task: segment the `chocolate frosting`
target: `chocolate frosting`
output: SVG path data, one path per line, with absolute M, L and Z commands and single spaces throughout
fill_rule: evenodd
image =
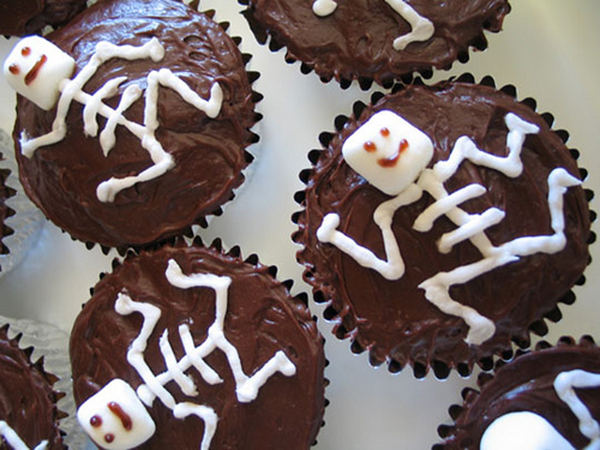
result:
M 389 197 L 368 183 L 348 166 L 340 153 L 343 141 L 377 111 L 388 109 L 396 112 L 429 136 L 434 144 L 434 155 L 429 167 L 439 160 L 446 160 L 457 138 L 466 134 L 483 150 L 499 156 L 507 155 L 505 115 L 510 111 L 541 128 L 539 134 L 526 136 L 521 156 L 525 171 L 513 180 L 497 172 L 465 161 L 445 185 L 449 193 L 474 182 L 488 188 L 484 195 L 460 205 L 466 212 L 479 214 L 494 206 L 507 213 L 501 223 L 485 231 L 492 243 L 498 245 L 518 237 L 552 234 L 547 198 L 547 178 L 551 170 L 561 166 L 579 179 L 580 173 L 575 161 L 559 136 L 548 126 L 551 116 L 536 114 L 530 106 L 535 102 L 518 103 L 511 95 L 487 86 L 456 82 L 442 82 L 431 87 L 414 85 L 384 97 L 373 106 L 355 105 L 360 118 L 337 118 L 341 130 L 318 156 L 314 170 L 302 174 L 307 183 L 303 204 L 305 209 L 296 215 L 299 230 L 293 238 L 306 247 L 298 253 L 298 260 L 305 265 L 305 279 L 314 287 L 316 301 L 331 302 L 324 315 L 336 322 L 335 332 L 340 337 L 352 337 L 354 351 L 369 350 L 372 364 L 388 362 L 393 372 L 410 363 L 421 377 L 433 366 L 439 376 L 446 377 L 448 368 L 455 367 L 463 374 L 470 373 L 473 364 L 494 354 L 510 350 L 510 340 L 528 346 L 530 326 L 539 332 L 545 331 L 544 317 L 560 318 L 557 301 L 573 302 L 571 288 L 579 279 L 589 261 L 590 213 L 582 187 L 568 188 L 564 200 L 566 247 L 557 254 L 534 254 L 484 274 L 465 284 L 453 286 L 449 293 L 458 303 L 471 306 L 496 324 L 496 334 L 479 346 L 465 344 L 464 339 L 468 330 L 461 318 L 444 314 L 424 297 L 424 291 L 418 285 L 435 274 L 483 259 L 481 254 L 468 240 L 458 245 L 448 254 L 439 253 L 436 242 L 445 233 L 457 228 L 447 217 L 440 217 L 429 232 L 418 232 L 412 228 L 415 219 L 433 200 L 427 193 L 418 201 L 395 211 L 393 229 L 406 265 L 404 277 L 389 282 L 377 272 L 362 267 L 335 247 L 317 240 L 316 231 L 326 213 L 337 212 L 341 218 L 339 230 L 385 259 L 381 231 L 373 220 L 374 209 Z
M 22 350 L 19 346 L 19 338 L 12 339 L 8 338 L 8 324 L 0 328 L 0 420 L 5 421 L 19 436 L 29 448 L 33 448 L 45 440 L 49 441 L 47 449 L 62 449 L 66 448 L 62 441 L 62 436 L 58 426 L 59 413 L 56 406 L 57 396 L 52 387 L 56 381 L 56 377 L 45 372 L 43 366 L 43 360 L 33 363 L 29 360 L 33 348 Z M 10 448 L 0 437 L 0 449 Z
M 312 12 L 313 0 L 239 0 L 249 5 L 246 15 L 259 41 L 265 43 L 267 36 L 271 36 L 275 47 L 286 46 L 288 60 L 299 60 L 327 81 L 334 76 L 338 81 L 365 78 L 384 83 L 415 71 L 428 71 L 433 67 L 447 70 L 456 59 L 467 61 L 470 45 L 482 50 L 488 45 L 482 30 L 500 31 L 504 17 L 511 10 L 507 0 L 475 0 L 443 2 L 428 0 L 412 0 L 406 1 L 417 13 L 431 21 L 435 28 L 434 36 L 423 42 L 413 42 L 404 50 L 398 51 L 393 48 L 393 40 L 410 32 L 411 26 L 383 0 L 336 0 L 337 8 L 330 16 L 320 17 Z
M 470 390 L 464 391 L 465 402 L 457 416 L 453 426 L 439 428 L 442 434 L 447 434 L 443 443 L 433 447 L 435 450 L 452 449 L 479 449 L 479 444 L 484 432 L 495 419 L 512 412 L 527 411 L 535 413 L 545 418 L 576 448 L 584 448 L 590 440 L 579 432 L 579 422 L 568 406 L 558 396 L 553 386 L 554 379 L 562 372 L 578 369 L 593 373 L 600 373 L 600 350 L 590 338 L 584 338 L 578 346 L 566 339 L 556 347 L 546 348 L 519 356 L 516 360 L 501 367 L 491 379 L 486 373 L 480 379 L 481 392 Z M 600 388 L 575 389 L 576 394 L 596 419 L 600 418 Z
M 225 336 L 238 350 L 245 373 L 251 375 L 278 351 L 282 349 L 296 367 L 297 373 L 289 378 L 277 372 L 262 386 L 256 399 L 249 403 L 238 403 L 235 394 L 235 382 L 224 354 L 217 350 L 204 359 L 225 381 L 219 385 L 207 385 L 193 368 L 185 372 L 195 380 L 200 397 L 187 398 L 173 382 L 165 386 L 178 402 L 185 400 L 213 407 L 219 418 L 210 449 L 306 449 L 313 443 L 320 427 L 324 410 L 324 365 L 323 340 L 302 298 L 292 298 L 285 286 L 273 277 L 274 268 L 242 261 L 236 249 L 226 255 L 212 248 L 180 246 L 176 248 L 168 246 L 154 252 L 144 252 L 137 256 L 130 256 L 97 284 L 91 297 L 76 320 L 72 331 L 70 347 L 75 398 L 78 405 L 114 378 L 121 378 L 136 389 L 142 382 L 136 371 L 126 360 L 126 353 L 132 341 L 140 332 L 141 315 L 121 316 L 114 311 L 116 296 L 125 290 L 132 299 L 159 306 L 162 314 L 144 352 L 147 363 L 156 375 L 165 370 L 164 358 L 159 350 L 158 339 L 166 328 L 178 361 L 183 355 L 178 330 L 179 325 L 188 324 L 196 346 L 207 338 L 207 328 L 214 322 L 215 306 L 214 290 L 207 288 L 178 289 L 164 278 L 168 260 L 174 258 L 185 274 L 207 273 L 231 277 L 226 318 Z M 157 426 L 156 434 L 141 447 L 147 449 L 183 448 L 199 449 L 204 426 L 199 418 L 175 419 L 170 411 L 158 399 L 149 410 Z
M 44 27 L 48 25 L 56 27 L 63 25 L 86 7 L 86 0 L 3 0 L 0 3 L 0 34 L 16 36 L 39 33 Z
M 135 83 L 145 89 L 147 76 L 153 69 L 168 68 L 204 99 L 208 98 L 211 86 L 217 81 L 223 90 L 224 99 L 220 114 L 214 119 L 209 119 L 203 112 L 184 102 L 176 92 L 164 87 L 159 90 L 158 109 L 159 127 L 155 136 L 174 158 L 176 166 L 160 177 L 140 183 L 117 194 L 115 202 L 101 203 L 95 191 L 99 183 L 112 177 L 120 178 L 138 173 L 152 165 L 148 152 L 142 148 L 138 139 L 121 126 L 116 129 L 116 145 L 105 158 L 97 138 L 87 137 L 83 130 L 81 105 L 73 102 L 67 118 L 67 136 L 57 144 L 38 148 L 31 159 L 24 157 L 17 143 L 17 153 L 21 179 L 27 194 L 53 222 L 79 240 L 94 242 L 110 247 L 141 246 L 179 233 L 194 223 L 204 223 L 204 215 L 221 212 L 219 206 L 233 198 L 233 190 L 243 183 L 242 171 L 252 159 L 245 149 L 256 137 L 249 129 L 257 119 L 253 110 L 256 97 L 251 88 L 243 57 L 232 38 L 210 18 L 178 2 L 163 0 L 104 1 L 86 10 L 66 26 L 48 36 L 50 40 L 75 58 L 78 72 L 89 61 L 99 41 L 108 41 L 117 45 L 141 45 L 156 36 L 166 50 L 164 59 L 156 64 L 149 59 L 132 61 L 115 59 L 103 64 L 85 87 L 86 92 L 94 92 L 111 79 L 121 76 L 128 77 L 116 96 L 105 101 L 114 109 L 126 87 Z M 50 132 L 56 111 L 45 112 L 21 96 L 18 100 L 15 140 L 25 131 L 30 138 Z M 123 114 L 131 121 L 143 123 L 144 98 L 140 98 Z

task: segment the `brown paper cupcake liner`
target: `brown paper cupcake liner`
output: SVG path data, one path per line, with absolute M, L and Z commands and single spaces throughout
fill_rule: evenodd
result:
M 538 342 L 534 348 L 528 351 L 518 350 L 511 361 L 497 361 L 492 372 L 478 374 L 477 389 L 466 388 L 460 393 L 464 403 L 450 406 L 448 412 L 452 423 L 438 426 L 438 434 L 443 441 L 432 446 L 432 450 L 471 449 L 479 449 L 483 434 L 495 420 L 507 414 L 527 412 L 536 414 L 543 417 L 577 448 L 583 448 L 590 441 L 578 432 L 579 422 L 577 417 L 566 403 L 558 394 L 552 383 L 559 374 L 577 369 L 600 374 L 600 350 L 591 335 L 584 335 L 577 342 L 572 336 L 563 336 L 553 345 L 544 340 Z M 597 419 L 600 402 L 600 383 L 587 387 L 575 386 L 574 393 Z M 513 435 L 519 436 L 516 430 Z
M 459 38 L 462 42 L 454 41 L 446 35 L 438 37 L 453 48 L 443 55 L 430 55 L 423 57 L 414 50 L 412 57 L 400 62 L 393 59 L 394 51 L 389 59 L 373 61 L 370 68 L 360 66 L 365 64 L 363 60 L 353 66 L 349 63 L 342 67 L 335 65 L 343 58 L 331 56 L 328 62 L 321 62 L 318 49 L 313 56 L 309 50 L 293 50 L 297 45 L 293 38 L 280 31 L 266 25 L 256 18 L 256 0 L 238 0 L 239 4 L 246 7 L 243 14 L 259 44 L 267 46 L 272 53 L 285 49 L 285 62 L 289 64 L 299 64 L 299 70 L 304 74 L 316 73 L 324 84 L 336 79 L 342 89 L 347 89 L 356 81 L 362 90 L 367 91 L 376 83 L 387 89 L 398 81 L 409 83 L 416 74 L 426 79 L 432 78 L 435 69 L 449 71 L 455 62 L 464 64 L 468 62 L 472 51 L 483 51 L 489 46 L 485 33 L 490 32 L 496 33 L 501 31 L 503 19 L 510 11 L 510 5 L 499 2 L 493 5 L 488 5 L 486 12 L 487 17 L 480 25 L 480 31 L 472 34 L 470 40 L 463 42 L 464 37 Z M 369 39 L 370 31 L 365 31 L 364 42 L 357 41 L 354 58 L 362 59 L 371 57 L 369 52 L 362 48 Z M 466 24 L 455 26 L 463 31 Z M 385 50 L 372 52 L 378 55 Z M 469 26 L 476 22 L 471 18 Z M 443 28 L 453 28 L 447 24 Z M 300 52 L 308 53 L 305 57 Z M 388 30 L 382 33 L 390 34 Z M 424 44 L 424 51 L 428 50 Z M 430 38 L 427 43 L 431 44 Z
M 414 327 L 428 327 L 425 322 L 405 325 L 406 338 L 402 338 L 392 350 L 383 350 L 379 342 L 363 338 L 360 327 L 369 327 L 370 321 L 363 315 L 353 312 L 355 307 L 342 298 L 339 289 L 346 290 L 338 275 L 332 275 L 330 264 L 343 264 L 333 255 L 337 250 L 332 245 L 326 248 L 315 240 L 314 234 L 316 229 L 308 214 L 309 202 L 319 202 L 314 193 L 317 177 L 328 171 L 344 171 L 336 162 L 342 157 L 334 152 L 355 128 L 363 112 L 372 112 L 384 100 L 406 89 L 425 84 L 422 79 L 416 78 L 411 85 L 396 84 L 388 95 L 379 91 L 373 94 L 369 105 L 359 101 L 355 103 L 350 116 L 340 115 L 334 119 L 335 131 L 321 133 L 319 138 L 322 148 L 312 150 L 307 155 L 312 166 L 300 172 L 299 178 L 307 188 L 296 193 L 295 200 L 303 208 L 292 215 L 292 221 L 299 227 L 291 239 L 302 247 L 297 253 L 297 260 L 305 268 L 303 276 L 306 282 L 312 286 L 314 301 L 326 305 L 323 315 L 326 320 L 333 322 L 333 333 L 340 339 L 350 339 L 350 350 L 355 353 L 369 352 L 369 363 L 375 367 L 385 363 L 390 372 L 395 373 L 410 365 L 415 376 L 422 379 L 432 369 L 437 378 L 445 379 L 454 368 L 462 376 L 469 376 L 475 364 L 487 371 L 493 367 L 495 357 L 510 358 L 513 353 L 512 342 L 525 349 L 530 345 L 530 332 L 542 336 L 548 331 L 547 321 L 556 322 L 563 317 L 558 304 L 572 305 L 576 298 L 571 286 L 582 286 L 585 282 L 584 274 L 579 276 L 552 305 L 534 313 L 526 326 L 514 329 L 500 337 L 498 332 L 480 346 L 465 346 L 459 351 L 448 342 L 444 348 L 439 348 L 436 339 L 427 345 L 422 345 L 416 335 L 410 337 Z M 487 75 L 478 84 L 470 73 L 432 86 L 440 86 L 444 83 L 458 83 L 495 89 L 516 100 L 516 87 L 509 85 L 496 89 L 494 79 Z M 557 135 L 563 144 L 567 142 L 569 135 L 565 130 L 552 130 L 553 116 L 548 113 L 539 114 L 548 126 L 550 133 Z M 333 196 L 340 202 L 348 202 L 339 186 L 334 186 L 330 178 L 324 192 L 318 195 Z M 535 112 L 537 102 L 530 97 L 518 102 Z M 582 195 L 587 207 L 594 194 L 590 189 L 584 188 Z M 590 230 L 588 235 L 582 238 L 588 246 L 596 241 L 596 233 Z M 403 334 L 402 330 L 390 324 L 389 334 Z M 577 160 L 579 151 L 571 149 L 568 154 L 573 161 Z M 587 170 L 578 168 L 582 181 L 587 177 Z M 596 212 L 589 210 L 590 222 L 596 221 Z M 591 259 L 587 250 L 583 264 L 588 265 Z M 434 307 L 423 298 L 423 309 Z M 460 333 L 461 325 L 450 328 Z M 454 339 L 454 346 L 461 348 L 461 344 Z M 346 179 L 348 186 L 356 181 Z M 353 286 L 357 290 L 357 281 L 353 280 Z M 328 267 L 325 274 L 321 273 L 324 267 Z M 320 245 L 321 250 L 313 250 Z M 337 282 L 341 287 L 335 287 Z
M 18 170 L 14 157 L 13 144 L 11 138 L 4 130 L 0 129 L 0 211 L 5 210 L 4 214 L 0 213 L 0 277 L 8 273 L 22 261 L 36 241 L 43 223 L 43 216 L 36 206 L 28 199 L 18 178 Z
M 190 261 L 199 261 L 192 264 L 200 264 L 203 268 L 197 273 L 211 273 L 211 267 L 214 268 L 216 274 L 229 275 L 229 271 L 222 268 L 226 266 L 231 266 L 231 277 L 234 278 L 231 289 L 236 285 L 234 272 L 246 273 L 246 271 L 253 271 L 253 277 L 263 277 L 269 280 L 268 282 L 261 282 L 262 289 L 269 290 L 270 294 L 265 294 L 265 299 L 270 298 L 276 299 L 276 292 L 284 292 L 288 303 L 296 320 L 306 334 L 311 339 L 319 350 L 318 355 L 315 355 L 316 360 L 310 364 L 318 367 L 321 374 L 319 384 L 322 386 L 307 387 L 305 392 L 303 389 L 303 396 L 308 395 L 313 388 L 315 393 L 322 392 L 322 398 L 319 393 L 315 402 L 315 409 L 317 416 L 312 419 L 303 416 L 297 418 L 304 424 L 302 434 L 306 434 L 306 427 L 312 420 L 311 431 L 310 433 L 313 437 L 313 441 L 307 445 L 313 446 L 317 444 L 316 437 L 321 428 L 325 426 L 323 418 L 329 401 L 325 396 L 325 391 L 330 381 L 324 375 L 324 369 L 329 364 L 324 354 L 324 346 L 325 340 L 320 334 L 317 325 L 317 318 L 311 314 L 308 304 L 309 299 L 307 294 L 303 292 L 295 295 L 290 294 L 294 281 L 290 279 L 282 281 L 277 280 L 277 274 L 278 270 L 277 266 L 267 266 L 261 263 L 257 254 L 252 254 L 244 256 L 240 247 L 236 245 L 227 249 L 224 245 L 220 238 L 215 239 L 208 245 L 204 244 L 200 236 L 196 236 L 192 239 L 185 239 L 179 238 L 171 244 L 165 245 L 153 250 L 144 249 L 138 252 L 130 248 L 123 258 L 115 258 L 112 263 L 112 271 L 109 273 L 104 273 L 100 274 L 100 281 L 96 286 L 90 289 L 91 300 L 83 305 L 82 313 L 86 314 L 86 309 L 92 308 L 91 304 L 96 300 L 96 295 L 104 296 L 109 290 L 113 289 L 112 285 L 123 285 L 128 293 L 135 299 L 137 294 L 140 295 L 138 286 L 133 286 L 135 282 L 127 283 L 127 276 L 122 275 L 128 265 L 135 264 L 143 258 L 150 258 L 154 261 L 164 259 L 164 252 L 169 253 L 174 258 L 178 258 L 177 255 L 181 256 L 182 269 L 186 263 L 182 262 L 188 257 L 186 251 L 195 251 L 200 253 L 194 255 Z M 80 341 L 77 334 L 83 329 L 78 324 L 78 318 L 71 333 L 71 361 L 75 370 L 73 374 L 76 398 L 82 395 L 81 391 L 77 393 L 77 386 L 83 383 L 77 370 L 78 362 L 82 353 L 77 350 Z M 198 398 L 201 402 L 204 395 L 209 405 L 214 407 L 213 403 L 228 405 L 229 400 L 224 396 L 214 399 L 214 394 L 207 394 L 210 386 L 199 389 L 200 393 Z M 297 354 L 295 349 L 290 346 L 293 344 L 283 344 L 291 347 L 281 349 L 291 354 L 292 359 L 299 359 L 295 366 L 300 367 L 300 361 L 305 359 L 301 355 Z M 158 287 L 158 281 L 152 283 L 154 287 L 148 287 L 149 298 L 160 295 L 161 288 Z M 275 306 L 272 319 L 272 323 L 277 323 L 285 314 Z M 275 341 L 277 336 L 265 332 L 264 336 L 261 334 L 254 337 L 257 341 L 264 338 L 270 341 Z M 221 364 L 219 358 L 215 357 L 217 355 L 207 355 L 207 364 Z M 196 314 L 188 320 L 191 324 L 205 320 Z M 227 429 L 231 429 L 233 425 L 226 426 L 224 423 L 226 416 L 222 416 L 219 420 L 217 428 L 222 425 Z M 222 448 L 220 446 L 229 444 L 214 440 L 210 447 Z M 164 405 L 152 406 L 151 411 L 158 413 L 159 409 L 167 408 Z M 302 369 L 298 369 L 297 376 L 303 377 L 301 378 L 308 381 L 307 375 L 302 373 Z M 90 328 L 90 340 L 97 342 L 98 338 Z M 111 347 L 115 352 L 120 353 L 119 347 L 117 343 L 111 343 Z M 301 449 L 304 444 L 298 443 L 292 440 L 289 444 Z M 111 320 L 107 318 L 103 315 L 105 324 L 104 326 L 112 327 Z M 230 380 L 224 379 L 226 389 L 232 389 L 236 386 L 230 386 Z M 223 261 L 224 266 L 217 269 L 215 260 Z M 214 369 L 223 376 L 226 372 L 220 371 L 220 365 L 216 365 Z M 94 380 L 94 386 L 103 384 L 103 380 Z M 175 395 L 177 388 L 170 385 L 169 390 Z M 174 343 L 178 339 L 174 333 L 170 341 Z M 250 361 L 245 361 L 242 357 L 242 366 L 252 363 Z M 259 318 L 255 317 L 248 317 L 248 320 L 255 322 Z M 227 409 L 234 413 L 237 408 L 234 408 L 230 405 Z M 124 277 L 118 281 L 113 281 L 115 276 Z M 269 308 L 266 302 L 262 310 L 264 312 Z M 147 445 L 151 446 L 157 444 L 153 441 L 149 441 Z M 118 374 L 117 368 L 111 366 L 111 370 Z M 256 287 L 249 287 L 250 291 L 247 295 L 252 295 L 251 292 Z M 222 394 L 230 395 L 233 393 L 226 390 Z M 292 409 L 303 408 L 299 403 Z M 140 264 L 145 264 L 146 270 L 150 267 L 147 263 L 140 262 Z M 287 421 L 282 419 L 282 424 L 277 426 L 283 428 L 283 424 Z M 290 394 L 290 399 L 295 398 L 296 394 Z M 240 281 L 238 289 L 244 289 Z M 226 318 L 226 324 L 229 324 L 229 320 L 235 319 Z M 164 419 L 164 415 L 161 410 L 160 416 Z M 260 360 L 259 354 L 253 356 Z M 247 339 L 253 339 L 253 336 L 247 336 Z M 102 349 L 100 347 L 97 352 L 102 353 Z M 190 368 L 189 373 L 193 372 L 194 368 Z M 250 420 L 251 424 L 253 422 L 249 417 L 244 420 Z M 275 300 L 271 300 L 274 306 L 276 304 Z M 200 331 L 191 330 L 193 334 Z M 249 301 L 247 308 L 251 309 Z M 227 337 L 227 328 L 225 328 L 225 334 Z M 174 312 L 180 316 L 181 312 Z M 130 330 L 123 332 L 129 334 Z M 148 349 L 152 346 L 150 341 Z M 292 317 L 288 317 L 286 320 L 292 319 Z M 309 359 L 313 356 L 305 356 Z M 268 380 L 264 387 L 268 386 Z M 213 398 L 212 402 L 207 398 Z M 155 403 L 161 403 L 157 399 Z M 222 439 L 228 439 L 227 435 Z M 257 399 L 258 400 L 261 394 L 259 393 Z M 227 311 L 227 316 L 231 313 Z M 165 319 L 167 323 L 172 323 Z M 83 397 L 87 397 L 86 393 Z M 244 445 L 248 445 L 247 441 Z M 238 314 L 233 314 L 237 317 Z

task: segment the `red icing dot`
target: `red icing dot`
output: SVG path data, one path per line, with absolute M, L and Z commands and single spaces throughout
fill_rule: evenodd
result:
M 380 130 L 380 134 L 385 137 L 389 136 L 390 134 L 390 130 L 386 127 L 384 127 Z
M 366 141 L 363 146 L 364 149 L 368 152 L 373 152 L 377 150 L 376 144 L 371 141 Z
M 401 152 L 402 152 L 408 149 L 409 145 L 409 143 L 404 139 L 402 139 L 400 143 L 399 150 Z
M 18 65 L 16 64 L 11 64 L 8 69 L 11 74 L 15 75 L 19 74 L 20 70 Z
M 105 435 L 104 438 L 105 441 L 110 444 L 111 443 L 114 441 L 115 437 L 113 434 L 109 433 Z
M 96 415 L 95 415 L 90 418 L 90 422 L 91 426 L 96 428 L 101 426 L 102 424 L 102 420 L 100 416 Z
M 27 56 L 31 54 L 31 48 L 26 46 L 21 49 L 21 53 L 23 56 Z

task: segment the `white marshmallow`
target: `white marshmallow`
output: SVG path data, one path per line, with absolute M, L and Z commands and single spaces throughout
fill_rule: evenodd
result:
M 60 95 L 60 85 L 62 81 L 71 77 L 75 69 L 75 62 L 73 58 L 49 41 L 39 36 L 30 36 L 19 41 L 4 62 L 3 71 L 5 77 L 10 86 L 16 91 L 33 102 L 42 109 L 49 110 L 55 106 Z
M 433 143 L 427 135 L 394 112 L 387 110 L 383 110 L 374 115 L 345 141 L 342 147 L 343 156 L 348 164 L 371 184 L 388 195 L 397 195 L 404 191 L 410 184 L 414 183 L 433 156 Z
M 124 450 L 136 447 L 148 440 L 155 432 L 155 423 L 131 386 L 121 379 L 114 379 L 80 406 L 77 412 L 77 418 L 83 428 L 93 441 L 99 446 L 106 449 Z M 113 401 L 122 412 L 115 413 L 115 405 L 110 406 Z

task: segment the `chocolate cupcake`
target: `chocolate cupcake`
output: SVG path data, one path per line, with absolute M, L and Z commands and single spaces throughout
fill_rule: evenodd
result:
M 467 388 L 463 392 L 463 406 L 455 405 L 449 408 L 454 424 L 440 426 L 438 431 L 444 442 L 434 446 L 434 450 L 453 449 L 480 449 L 485 450 L 505 448 L 556 449 L 595 448 L 600 441 L 599 423 L 600 415 L 600 350 L 590 336 L 583 336 L 577 345 L 571 336 L 561 338 L 555 348 L 542 340 L 533 352 L 519 353 L 511 363 L 498 362 L 494 374 L 482 373 L 478 379 L 479 391 Z
M 8 332 L 9 326 L 4 324 L 0 329 L 0 432 L 2 448 L 33 448 L 45 443 L 45 449 L 65 449 L 62 433 L 59 428 L 59 420 L 65 416 L 57 407 L 56 403 L 62 396 L 52 388 L 58 379 L 53 375 L 45 371 L 43 358 L 33 363 L 30 358 L 33 352 L 33 346 L 23 349 L 18 345 L 22 335 L 18 335 L 14 338 L 9 338 Z
M 6 182 L 11 172 L 7 169 L 0 169 L 0 254 L 5 255 L 9 253 L 9 249 L 4 242 L 4 238 L 14 233 L 14 230 L 9 227 L 6 223 L 6 221 L 10 216 L 14 215 L 14 210 L 7 205 L 7 200 L 16 194 L 15 190 L 7 186 Z M 3 161 L 3 156 L 0 152 L 0 161 Z M 2 270 L 2 266 L 0 264 L 0 271 Z
M 3 0 L 0 4 L 0 34 L 8 36 L 21 36 L 40 33 L 46 26 L 57 27 L 63 25 L 86 7 L 86 0 Z
M 234 39 L 210 17 L 173 0 L 134 0 L 125 2 L 105 0 L 87 9 L 64 27 L 48 35 L 48 41 L 38 37 L 28 38 L 19 42 L 4 65 L 7 79 L 20 93 L 14 132 L 21 179 L 27 193 L 51 221 L 79 240 L 108 247 L 142 247 L 188 231 L 193 224 L 206 225 L 206 216 L 222 213 L 221 205 L 231 200 L 244 179 L 243 171 L 253 158 L 245 149 L 259 138 L 250 129 L 260 117 L 254 111 L 254 105 L 261 97 L 250 89 L 256 74 L 246 72 L 247 57 L 241 54 Z
M 590 231 L 589 193 L 580 186 L 587 172 L 578 168 L 574 155 L 565 145 L 568 133 L 551 131 L 552 115 L 536 113 L 534 100 L 516 101 L 514 86 L 496 90 L 490 77 L 475 85 L 469 75 L 430 86 L 418 82 L 409 86 L 398 85 L 390 95 L 375 94 L 371 105 L 356 102 L 352 116 L 336 118 L 337 133 L 320 135 L 324 148 L 310 153 L 314 167 L 300 174 L 307 187 L 295 197 L 304 209 L 292 217 L 299 229 L 292 238 L 303 247 L 296 256 L 305 267 L 304 279 L 313 286 L 316 302 L 328 303 L 323 315 L 335 322 L 334 333 L 341 338 L 351 337 L 353 352 L 369 351 L 372 365 L 387 363 L 393 373 L 411 364 L 417 377 L 423 377 L 432 366 L 437 376 L 443 378 L 455 367 L 463 376 L 470 373 L 475 362 L 489 369 L 492 355 L 511 355 L 511 340 L 524 347 L 530 344 L 529 332 L 545 333 L 545 318 L 559 320 L 558 302 L 573 303 L 572 285 L 583 282 L 582 274 L 589 261 L 588 245 L 595 237 Z
M 314 70 L 325 83 L 334 78 L 345 88 L 354 80 L 358 80 L 364 89 L 368 89 L 373 81 L 385 85 L 416 71 L 430 77 L 432 68 L 448 70 L 454 61 L 467 62 L 471 46 L 481 51 L 488 46 L 483 30 L 497 32 L 501 30 L 504 17 L 511 10 L 507 0 L 490 0 L 437 2 L 429 0 L 290 0 L 237 0 L 248 7 L 245 14 L 258 41 L 264 45 L 270 36 L 270 46 L 274 51 L 286 46 L 286 60 L 290 62 L 301 61 L 304 74 Z
M 70 348 L 74 389 L 79 421 L 95 442 L 103 448 L 200 448 L 205 449 L 246 448 L 278 448 L 305 449 L 314 443 L 324 412 L 324 365 L 323 340 L 306 304 L 306 297 L 290 297 L 287 284 L 275 280 L 276 268 L 261 265 L 254 255 L 242 261 L 238 247 L 224 253 L 219 240 L 206 249 L 197 239 L 194 245 L 177 244 L 137 255 L 130 254 L 95 286 L 92 297 L 77 318 L 72 331 Z

